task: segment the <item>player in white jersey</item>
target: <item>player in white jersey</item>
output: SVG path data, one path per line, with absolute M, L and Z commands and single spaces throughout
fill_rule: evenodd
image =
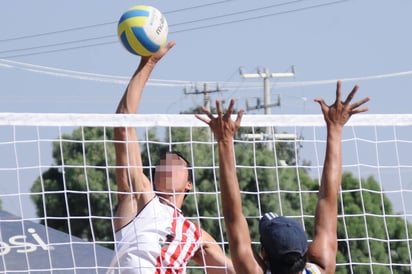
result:
M 212 236 L 193 223 L 185 219 L 180 212 L 186 193 L 192 189 L 191 171 L 189 163 L 179 153 L 168 153 L 162 156 L 160 163 L 156 168 L 153 185 L 143 172 L 141 155 L 135 127 L 118 127 L 114 129 L 116 157 L 116 180 L 118 191 L 118 204 L 114 224 L 116 232 L 116 252 L 111 265 L 111 271 L 117 273 L 185 273 L 187 261 L 193 260 L 205 268 L 208 273 L 235 273 L 230 259 L 226 258 L 223 251 Z M 158 61 L 174 46 L 176 42 L 171 42 L 151 56 L 141 58 L 140 63 L 136 71 L 133 75 L 123 96 L 120 101 L 116 112 L 120 114 L 133 114 L 137 112 L 145 85 Z
M 111 265 L 115 269 L 124 269 L 124 272 L 137 273 L 184 273 L 187 262 L 199 249 L 201 244 L 200 240 L 201 232 L 198 226 L 184 217 L 179 209 L 168 203 L 161 197 L 155 196 L 138 214 L 132 221 L 116 233 L 117 250 L 116 255 L 113 259 Z
M 242 211 L 242 203 L 236 171 L 234 149 L 234 136 L 240 126 L 243 110 L 238 113 L 237 119 L 234 121 L 230 118 L 234 108 L 234 100 L 231 100 L 227 113 L 223 114 L 221 103 L 217 100 L 216 107 L 219 116 L 215 117 L 205 108 L 201 108 L 207 117 L 196 115 L 199 119 L 209 125 L 218 144 L 219 154 L 219 170 L 223 212 L 233 264 L 237 274 L 263 274 L 269 271 L 273 274 L 280 274 L 335 273 L 337 248 L 337 203 L 342 177 L 342 150 L 341 145 L 342 131 L 345 124 L 353 114 L 364 112 L 368 108 L 359 108 L 370 99 L 366 98 L 355 103 L 350 103 L 359 87 L 355 86 L 345 101 L 341 101 L 341 84 L 339 80 L 337 84 L 335 103 L 329 106 L 320 98 L 314 100 L 320 104 L 327 129 L 327 143 L 318 201 L 315 215 L 314 236 L 311 246 L 307 246 L 306 234 L 300 224 L 293 220 L 270 213 L 264 215 L 260 220 L 259 227 L 262 247 L 261 252 L 262 258 L 256 257 L 252 249 L 248 225 Z

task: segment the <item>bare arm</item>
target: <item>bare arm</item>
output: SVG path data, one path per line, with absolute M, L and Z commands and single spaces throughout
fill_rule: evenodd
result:
M 232 274 L 236 273 L 233 267 L 232 261 L 225 256 L 222 249 L 218 244 L 214 238 L 208 233 L 202 229 L 202 248 L 194 255 L 193 259 L 197 264 L 206 267 L 206 272 L 212 274 L 225 274 L 227 273 Z
M 350 103 L 358 89 L 356 85 L 343 103 L 341 100 L 341 82 L 337 81 L 336 100 L 333 105 L 329 106 L 321 99 L 318 98 L 314 100 L 319 103 L 327 126 L 327 140 L 324 164 L 315 216 L 314 239 L 308 251 L 308 261 L 317 264 L 323 271 L 323 273 L 334 273 L 336 266 L 337 242 L 337 204 L 342 178 L 342 146 L 341 142 L 342 132 L 344 126 L 351 116 L 353 114 L 367 111 L 367 108 L 357 108 L 367 102 L 370 98 L 366 98 L 353 104 Z
M 116 214 L 118 218 L 115 219 L 115 227 L 116 231 L 128 223 L 136 216 L 138 209 L 143 207 L 154 195 L 152 191 L 152 185 L 148 178 L 143 174 L 141 155 L 137 135 L 135 128 L 116 127 L 114 130 L 116 157 L 116 164 L 118 167 L 116 170 L 116 182 L 119 193 L 118 198 L 118 206 Z M 116 113 L 121 114 L 133 114 L 137 112 L 145 85 L 149 78 L 151 73 L 159 60 L 174 46 L 175 42 L 170 42 L 169 44 L 150 57 L 142 57 L 138 68 L 132 77 L 126 90 L 118 105 Z
M 248 225 L 242 211 L 242 204 L 238 180 L 236 172 L 233 141 L 234 135 L 240 126 L 243 111 L 239 111 L 236 121 L 232 121 L 230 117 L 233 111 L 234 103 L 232 99 L 228 110 L 223 116 L 220 100 L 216 102 L 218 116 L 214 117 L 207 109 L 203 108 L 202 111 L 207 115 L 209 119 L 203 117 L 198 115 L 196 117 L 209 125 L 214 134 L 215 138 L 218 143 L 219 155 L 219 169 L 221 192 L 221 196 L 224 219 L 228 237 L 231 256 L 236 273 L 264 273 L 255 259 L 251 246 L 251 242 Z

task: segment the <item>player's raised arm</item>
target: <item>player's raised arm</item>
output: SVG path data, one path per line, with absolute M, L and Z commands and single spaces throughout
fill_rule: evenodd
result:
M 224 253 L 221 247 L 211 235 L 206 231 L 202 229 L 202 248 L 193 256 L 193 260 L 199 265 L 205 268 L 206 273 L 211 274 L 236 274 L 232 262 Z
M 216 118 L 205 108 L 201 108 L 207 117 L 196 115 L 198 119 L 208 124 L 214 134 L 215 139 L 218 143 L 219 155 L 219 178 L 221 189 L 221 196 L 224 219 L 228 237 L 231 256 L 236 273 L 263 273 L 263 271 L 255 259 L 251 245 L 251 240 L 248 225 L 242 211 L 242 205 L 240 192 L 235 163 L 234 146 L 233 144 L 234 136 L 240 125 L 243 114 L 243 109 L 238 114 L 237 119 L 234 121 L 230 118 L 234 108 L 234 100 L 231 100 L 227 112 L 223 113 L 220 100 L 216 102 L 217 114 Z
M 144 176 L 142 168 L 142 163 L 136 130 L 133 128 L 118 127 L 114 129 L 116 157 L 116 164 L 118 167 L 116 170 L 116 181 L 119 194 L 118 196 L 119 200 L 115 223 L 115 229 L 118 230 L 130 221 L 137 214 L 138 208 L 142 208 L 153 196 L 152 185 L 146 176 Z M 116 113 L 121 114 L 135 114 L 138 110 L 142 94 L 145 86 L 153 70 L 158 62 L 176 43 L 171 42 L 155 54 L 148 57 L 141 57 L 140 63 L 137 69 L 133 75 L 118 105 Z M 131 192 L 137 193 L 130 196 Z
M 338 80 L 337 85 L 335 102 L 329 106 L 325 103 L 323 99 L 318 98 L 314 100 L 319 103 L 326 123 L 327 131 L 327 140 L 324 164 L 316 209 L 315 218 L 314 236 L 313 241 L 308 250 L 308 261 L 319 266 L 323 273 L 334 273 L 336 266 L 337 242 L 337 204 L 342 178 L 342 131 L 345 124 L 353 114 L 360 113 L 368 110 L 360 107 L 370 99 L 368 98 L 363 99 L 355 103 L 350 103 L 358 90 L 358 86 L 354 87 L 346 99 L 342 102 L 341 82 Z

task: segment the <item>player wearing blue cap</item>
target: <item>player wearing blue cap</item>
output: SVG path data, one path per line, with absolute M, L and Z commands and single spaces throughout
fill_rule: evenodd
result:
M 214 134 L 219 150 L 219 168 L 223 213 L 226 226 L 232 261 L 237 274 L 247 273 L 252 274 L 268 273 L 277 274 L 326 273 L 334 273 L 336 268 L 337 240 L 337 201 L 341 184 L 342 166 L 342 148 L 341 141 L 343 128 L 345 124 L 353 114 L 364 112 L 368 109 L 359 107 L 370 100 L 366 98 L 355 103 L 350 103 L 358 89 L 358 85 L 354 87 L 345 101 L 341 101 L 341 82 L 337 81 L 336 101 L 329 107 L 322 98 L 315 99 L 320 105 L 327 126 L 327 143 L 324 164 L 315 216 L 314 235 L 311 245 L 307 245 L 306 235 L 300 224 L 291 219 L 268 213 L 261 218 L 259 226 L 262 248 L 261 257 L 255 255 L 253 251 L 247 222 L 242 212 L 242 204 L 236 171 L 233 142 L 234 136 L 240 126 L 243 110 L 238 113 L 237 119 L 234 121 L 230 118 L 234 108 L 234 100 L 231 100 L 228 110 L 223 115 L 220 101 L 215 102 L 218 114 L 215 118 L 206 108 L 202 109 L 208 118 L 198 115 L 196 117 L 209 125 Z

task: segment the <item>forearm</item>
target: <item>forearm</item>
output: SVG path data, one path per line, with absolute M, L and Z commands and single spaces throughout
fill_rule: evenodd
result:
M 242 214 L 242 208 L 240 191 L 236 172 L 234 152 L 233 140 L 227 140 L 218 142 L 219 150 L 219 170 L 222 202 L 223 212 L 225 218 L 225 222 L 234 222 L 238 215 Z
M 155 66 L 155 63 L 145 60 L 147 59 L 142 59 L 137 69 L 133 75 L 121 100 L 119 103 L 116 113 L 131 114 L 136 113 L 138 109 L 143 91 L 144 87 L 150 76 Z
M 336 200 L 340 189 L 342 172 L 342 144 L 341 139 L 342 131 L 342 127 L 338 126 L 333 127 L 329 127 L 327 134 L 327 142 L 325 154 L 325 159 L 323 169 L 319 194 L 321 198 Z
M 342 153 L 341 137 L 342 127 L 336 128 L 328 128 L 327 139 L 326 152 L 323 169 L 315 217 L 314 236 L 313 241 L 308 251 L 308 260 L 318 265 L 329 273 L 333 272 L 335 268 L 335 259 L 337 248 L 337 201 L 341 183 L 342 170 L 342 166 L 341 151 Z
M 114 129 L 114 138 L 117 142 L 115 143 L 116 155 L 116 162 L 118 167 L 117 172 L 117 180 L 118 188 L 127 191 L 142 191 L 142 178 L 143 176 L 142 163 L 136 130 L 134 127 L 118 127 Z M 122 98 L 119 103 L 116 113 L 127 114 L 133 114 L 137 112 L 145 85 L 155 65 L 153 62 L 149 62 L 148 59 L 142 58 L 138 68 L 136 69 Z
M 143 173 L 142 167 L 142 163 L 140 155 L 140 149 L 137 138 L 136 134 L 136 130 L 133 128 L 120 127 L 115 129 L 114 139 L 116 140 L 115 146 L 116 158 L 116 167 L 117 165 L 116 173 L 122 175 L 118 178 L 124 178 L 118 182 L 118 186 L 122 182 L 127 185 L 128 188 L 131 187 L 131 183 L 137 181 L 135 177 L 142 173 Z M 137 190 L 134 186 L 134 190 L 137 191 Z
M 251 248 L 251 241 L 247 222 L 243 214 L 240 190 L 239 184 L 236 172 L 234 152 L 233 144 L 233 140 L 228 141 L 219 141 L 219 160 L 220 164 L 219 168 L 221 191 L 221 196 L 224 219 L 229 243 L 229 247 L 234 267 L 237 273 L 259 273 L 255 271 L 256 266 L 256 262 L 253 256 L 253 252 Z M 250 269 L 255 269 L 251 272 Z
M 140 147 L 138 140 L 136 129 L 133 127 L 116 127 L 114 130 L 115 147 L 116 155 L 116 164 L 119 168 L 117 169 L 117 173 L 122 173 L 122 177 L 124 180 L 119 181 L 130 187 L 132 183 L 137 181 L 136 177 L 141 175 L 143 173 L 141 156 Z M 133 187 L 136 192 L 137 188 Z
M 229 274 L 235 273 L 232 262 L 229 258 L 226 257 L 221 247 L 216 241 L 209 233 L 202 229 L 202 248 L 195 254 L 193 258 L 197 263 L 198 265 L 205 266 L 207 273 L 216 274 L 226 274 L 231 273 Z

